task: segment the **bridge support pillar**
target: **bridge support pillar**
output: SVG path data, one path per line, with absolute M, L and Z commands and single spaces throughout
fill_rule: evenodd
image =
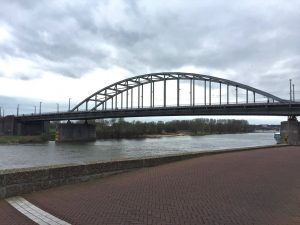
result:
M 49 134 L 49 121 L 42 121 L 22 122 L 18 121 L 14 116 L 7 116 L 0 119 L 0 135 L 12 135 L 27 136 L 36 135 Z
M 58 124 L 56 128 L 56 139 L 55 137 L 56 142 L 78 142 L 91 141 L 95 141 L 96 139 L 96 130 L 95 126 L 96 125 L 84 123 L 86 124 L 79 124 L 66 123 L 62 124 Z
M 29 122 L 22 122 L 24 123 L 17 122 L 17 133 L 15 134 L 22 136 L 41 135 L 46 134 L 44 135 L 48 135 L 49 133 L 50 122 L 48 121 L 33 121 Z
M 17 127 L 16 126 L 15 120 L 13 116 L 5 116 L 7 117 L 2 117 L 0 120 L 0 135 L 12 135 L 16 134 Z
M 289 116 L 288 121 L 285 121 L 281 122 L 281 127 L 280 131 L 281 137 L 281 142 L 286 144 L 293 145 L 300 145 L 300 123 L 298 122 L 296 117 L 290 117 Z

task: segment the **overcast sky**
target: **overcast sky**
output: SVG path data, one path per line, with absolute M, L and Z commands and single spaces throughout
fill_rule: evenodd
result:
M 59 0 L 55 1 L 31 0 L 0 0 L 0 107 L 5 108 L 7 113 L 15 112 L 16 105 L 20 103 L 20 110 L 27 112 L 41 101 L 45 107 L 54 110 L 57 103 L 66 108 L 69 97 L 74 105 L 89 95 L 109 84 L 128 77 L 148 73 L 166 71 L 195 72 L 229 79 L 261 89 L 283 98 L 289 99 L 289 78 L 295 83 L 296 98 L 300 99 L 300 22 L 300 0 L 270 0 L 266 1 L 256 0 L 194 0 L 167 0 L 163 1 L 143 0 L 107 0 L 95 1 Z M 266 121 L 279 121 L 283 118 L 266 118 Z

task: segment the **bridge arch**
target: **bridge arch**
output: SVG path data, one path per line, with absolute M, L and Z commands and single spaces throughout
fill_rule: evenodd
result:
M 164 82 L 163 99 L 163 107 L 167 107 L 166 102 L 166 82 L 170 80 L 177 80 L 177 106 L 180 107 L 180 89 L 179 85 L 181 80 L 189 80 L 191 89 L 191 105 L 195 106 L 195 81 L 204 81 L 204 105 L 211 105 L 211 84 L 215 83 L 219 84 L 220 96 L 220 105 L 225 104 L 229 104 L 229 87 L 234 87 L 236 91 L 235 95 L 236 101 L 235 103 L 238 104 L 238 90 L 242 89 L 246 91 L 246 104 L 253 104 L 257 103 L 254 97 L 258 94 L 266 98 L 268 103 L 286 103 L 288 101 L 266 92 L 244 84 L 229 80 L 212 76 L 194 73 L 174 72 L 163 72 L 159 73 L 153 73 L 136 76 L 119 81 L 101 89 L 88 97 L 75 106 L 71 111 L 88 111 L 107 110 L 107 105 L 108 101 L 112 101 L 111 105 L 111 109 L 115 108 L 118 109 L 117 104 L 118 104 L 117 97 L 121 94 L 121 110 L 123 107 L 123 93 L 126 92 L 126 108 L 128 108 L 128 91 L 138 88 L 138 108 L 143 108 L 143 104 L 139 101 L 143 101 L 144 95 L 139 93 L 143 92 L 143 86 L 150 83 L 150 107 L 154 107 L 154 83 L 159 82 Z M 221 92 L 223 84 L 227 87 L 226 93 L 227 95 L 225 103 L 221 101 L 222 97 Z M 252 102 L 249 101 L 249 93 L 253 93 L 253 98 Z M 115 104 L 113 102 L 115 98 Z M 132 98 L 131 103 L 132 105 Z

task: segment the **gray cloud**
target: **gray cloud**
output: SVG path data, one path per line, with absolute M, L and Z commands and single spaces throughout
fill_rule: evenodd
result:
M 300 86 L 299 76 L 300 40 L 300 30 L 297 22 L 300 18 L 300 2 L 295 0 L 290 1 L 276 0 L 264 2 L 258 1 L 207 1 L 183 1 L 179 0 L 155 2 L 149 0 L 135 1 L 34 1 L 9 0 L 0 2 L 0 19 L 12 29 L 12 39 L 4 45 L 0 45 L 0 56 L 5 57 L 10 56 L 26 58 L 36 63 L 39 71 L 48 71 L 71 77 L 79 77 L 96 67 L 109 68 L 116 66 L 124 68 L 134 74 L 162 71 L 172 71 L 185 66 L 193 66 L 197 68 L 206 68 L 212 71 L 234 71 L 228 77 L 243 83 L 247 83 L 269 91 L 275 94 L 287 96 L 286 90 L 282 90 L 282 82 L 288 82 L 288 77 L 295 77 L 296 86 Z M 26 79 L 30 79 L 31 75 L 23 75 Z

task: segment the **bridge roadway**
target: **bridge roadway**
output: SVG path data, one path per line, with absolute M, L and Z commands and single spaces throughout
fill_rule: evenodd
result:
M 238 115 L 261 116 L 300 116 L 300 102 L 291 102 L 289 103 L 259 103 L 237 104 L 212 105 L 190 106 L 163 107 L 141 108 L 134 108 L 111 110 L 85 111 L 81 111 L 37 114 L 24 115 L 16 117 L 16 119 L 23 122 L 38 121 L 51 121 L 74 120 L 81 120 L 98 119 L 111 118 L 134 117 L 163 116 L 174 116 L 209 115 Z

